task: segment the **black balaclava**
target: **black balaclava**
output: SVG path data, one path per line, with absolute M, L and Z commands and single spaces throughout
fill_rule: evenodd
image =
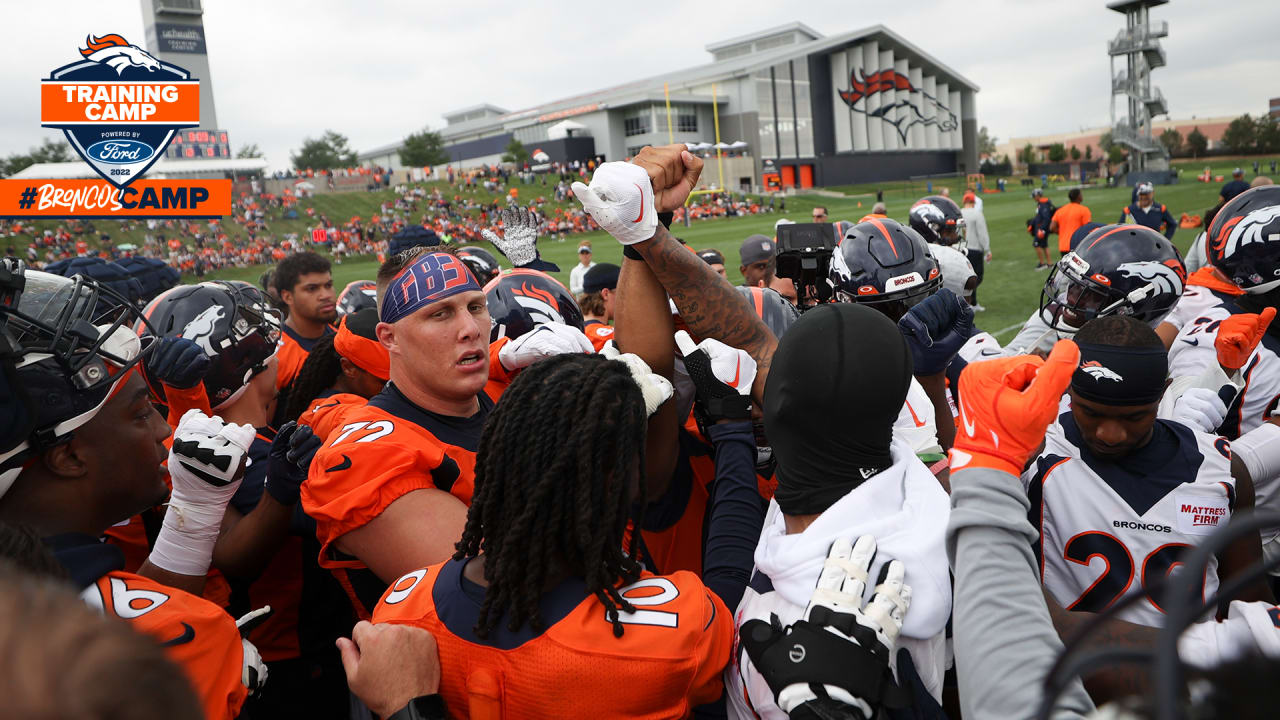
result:
M 905 402 L 912 372 L 910 352 L 898 328 L 880 312 L 856 304 L 831 304 L 809 310 L 791 327 L 776 349 L 764 394 L 764 424 L 778 463 L 776 499 L 785 515 L 809 515 L 821 513 L 868 478 L 892 464 L 890 452 L 893 425 Z

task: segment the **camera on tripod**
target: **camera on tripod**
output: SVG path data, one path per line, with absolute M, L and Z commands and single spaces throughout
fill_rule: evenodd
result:
M 832 256 L 840 239 L 836 226 L 830 223 L 796 223 L 780 225 L 777 229 L 778 252 L 776 258 L 776 275 L 792 280 L 796 288 L 799 307 L 802 311 L 818 304 L 829 302 L 833 295 L 834 289 L 829 279 L 829 272 Z

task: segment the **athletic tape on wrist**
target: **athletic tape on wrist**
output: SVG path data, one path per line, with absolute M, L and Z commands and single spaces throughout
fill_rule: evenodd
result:
M 418 258 L 396 275 L 387 288 L 380 311 L 381 322 L 393 323 L 431 304 L 467 291 L 482 291 L 481 287 L 469 270 L 458 258 L 447 253 L 437 252 L 426 254 Z

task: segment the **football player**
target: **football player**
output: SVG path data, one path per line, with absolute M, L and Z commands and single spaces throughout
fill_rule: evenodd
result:
M 90 605 L 163 642 L 168 656 L 182 666 L 209 718 L 235 718 L 249 692 L 266 673 L 254 647 L 241 639 L 234 620 L 217 606 L 179 587 L 202 588 L 226 502 L 237 487 L 252 429 L 222 423 L 196 412 L 177 431 L 177 449 L 170 455 L 163 446 L 171 430 L 150 402 L 146 384 L 135 370 L 152 347 L 153 338 L 137 336 L 130 326 L 141 318 L 122 301 L 113 317 L 96 313 L 99 297 L 112 294 L 86 277 L 64 278 L 27 269 L 8 258 L 0 269 L 0 317 L 4 320 L 13 387 L 31 422 L 0 449 L 0 521 L 28 525 L 42 536 Z M 99 539 L 109 527 L 163 501 L 170 496 L 170 507 L 150 558 L 136 574 L 124 571 L 124 553 Z M 171 497 L 162 462 L 169 456 L 174 489 Z
M 513 381 L 488 422 L 477 459 L 474 497 L 458 549 L 447 562 L 406 574 L 393 583 L 375 610 L 374 623 L 407 623 L 428 629 L 437 639 L 441 664 L 440 693 L 453 711 L 475 717 L 538 718 L 554 716 L 685 717 L 698 705 L 718 699 L 722 691 L 720 675 L 730 657 L 734 621 L 724 603 L 693 574 L 649 575 L 636 559 L 636 536 L 623 545 L 635 502 L 643 495 L 643 452 L 646 415 L 671 395 L 671 385 L 636 359 L 627 363 L 570 353 L 531 366 Z M 531 426 L 568 437 L 591 435 L 593 443 L 547 443 Z M 651 399 L 652 388 L 666 388 Z
M 283 390 L 291 383 L 316 341 L 333 333 L 331 325 L 338 315 L 329 260 L 310 251 L 291 254 L 280 262 L 273 276 L 273 283 L 282 301 L 288 308 L 287 318 L 283 326 L 276 387 Z
M 1049 428 L 1043 448 L 1022 476 L 1031 503 L 1030 518 L 1041 534 L 1037 549 L 1044 586 L 1065 609 L 1099 612 L 1131 594 L 1149 592 L 1180 562 L 1179 558 L 1205 536 L 1229 522 L 1233 514 L 1254 507 L 1253 487 L 1246 471 L 1239 467 L 1233 472 L 1228 441 L 1171 420 L 1157 419 L 1157 409 L 1165 388 L 1168 361 L 1161 342 L 1151 328 L 1133 317 L 1113 316 L 1088 322 L 1074 337 L 1083 359 L 1070 384 L 1070 408 Z M 1239 573 L 1261 558 L 1261 544 L 1256 533 L 1233 544 L 1218 561 L 1210 563 L 1202 593 L 1211 597 L 1220 580 Z M 1162 608 L 1153 600 L 1128 607 L 1119 618 L 1157 627 L 1163 623 Z M 1270 592 L 1262 587 L 1258 595 L 1244 599 L 1269 599 Z
M 1126 314 L 1156 327 L 1179 301 L 1186 283 L 1186 271 L 1176 248 L 1160 234 L 1139 225 L 1105 225 L 1088 234 L 1075 249 L 1060 259 L 1053 268 L 1041 292 L 1040 309 L 1032 314 L 1017 335 L 1005 346 L 1003 354 L 1046 353 L 1061 338 L 1069 337 L 1091 318 Z
M 889 219 L 874 219 L 854 226 L 845 233 L 832 257 L 830 276 L 837 302 L 862 304 L 877 310 L 897 324 L 912 308 L 937 292 L 943 285 L 942 273 L 929 245 L 911 228 Z M 912 378 L 909 391 L 895 427 L 895 433 L 906 440 L 926 464 L 933 466 L 945 459 L 944 448 L 949 445 L 954 434 L 954 426 L 945 394 L 945 376 L 939 373 L 929 375 L 919 374 Z
M 541 325 L 513 341 L 503 338 L 490 344 L 492 326 L 484 292 L 468 268 L 445 246 L 420 247 L 394 256 L 378 270 L 379 320 L 375 333 L 389 354 L 389 383 L 365 405 L 353 405 L 328 435 L 301 490 L 305 510 L 316 522 L 321 565 L 338 573 L 358 615 L 365 619 L 388 583 L 405 573 L 446 559 L 461 534 L 473 489 L 475 455 L 483 426 L 497 399 L 484 392 L 491 378 L 506 382 L 516 370 L 559 352 L 591 352 L 591 345 L 579 329 L 557 323 Z
M 307 463 L 321 441 L 308 429 L 288 423 L 277 433 L 268 426 L 276 405 L 277 342 L 280 337 L 280 319 L 257 288 L 240 282 L 210 282 L 174 288 L 147 307 L 148 320 L 165 338 L 182 337 L 195 343 L 209 355 L 209 369 L 201 383 L 213 409 L 224 421 L 254 428 L 243 481 L 230 499 L 213 552 L 213 564 L 230 584 L 228 611 L 238 616 L 268 604 L 274 611 L 248 635 L 279 682 L 249 702 L 253 713 L 278 714 L 288 707 L 312 707 L 341 699 L 340 683 L 317 682 L 317 678 L 338 674 L 338 658 L 330 644 L 340 631 L 320 608 L 326 598 L 342 603 L 342 591 L 315 564 L 316 549 L 307 549 L 306 535 L 314 534 L 295 515 Z M 161 386 L 168 397 L 168 387 L 152 380 L 152 387 Z M 297 692 L 305 696 L 302 701 L 289 697 Z
M 909 224 L 927 243 L 949 247 L 953 247 L 961 253 L 967 252 L 963 231 L 965 222 L 960 208 L 948 197 L 934 195 L 922 198 L 912 205 L 909 212 Z

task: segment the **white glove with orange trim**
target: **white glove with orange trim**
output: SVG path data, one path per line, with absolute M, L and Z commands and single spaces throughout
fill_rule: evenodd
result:
M 579 181 L 572 184 L 574 194 L 598 225 L 623 245 L 630 245 L 650 239 L 656 232 L 658 221 L 652 184 L 647 172 L 639 166 L 631 163 L 616 161 L 602 164 L 594 173 L 589 187 Z
M 1080 362 L 1080 351 L 1072 340 L 1059 340 L 1045 361 L 1031 354 L 972 363 L 965 368 L 959 379 L 960 428 L 950 455 L 952 472 L 969 467 L 984 467 L 1020 475 L 1028 459 L 1044 439 L 1046 429 L 1058 413 L 1060 400 Z

